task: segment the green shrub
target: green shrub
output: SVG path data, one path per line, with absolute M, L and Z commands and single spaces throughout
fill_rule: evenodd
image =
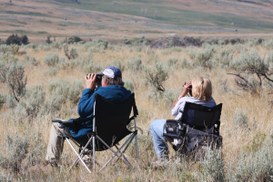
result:
M 233 122 L 235 125 L 236 126 L 242 127 L 243 128 L 247 127 L 249 122 L 249 119 L 246 112 L 239 108 L 236 108 L 236 109 L 233 116 Z
M 190 54 L 191 57 L 194 61 L 194 66 L 199 66 L 203 68 L 206 68 L 211 69 L 213 65 L 212 64 L 211 60 L 214 52 L 215 52 L 213 48 L 214 47 L 209 47 L 202 50 L 203 49 L 199 50 L 201 49 L 195 51 Z
M 1 167 L 2 167 L 13 172 L 14 173 L 19 173 L 22 169 L 22 161 L 26 158 L 28 151 L 29 147 L 29 143 L 25 137 L 21 137 L 17 135 L 11 136 L 8 135 L 5 142 L 5 148 L 4 146 L 5 154 L 6 154 L 5 157 L 1 156 L 1 160 L 0 163 Z
M 208 151 L 207 149 L 206 154 L 204 159 L 202 162 L 203 165 L 202 166 L 203 179 L 201 181 L 205 180 L 214 181 L 225 181 L 225 175 L 224 162 L 222 157 L 221 150 L 210 150 L 208 147 Z
M 77 58 L 78 56 L 77 50 L 73 48 L 71 49 L 68 48 L 68 45 L 64 45 L 64 48 L 63 46 L 65 55 L 68 59 L 68 60 Z
M 0 53 L 3 54 L 7 53 L 9 50 L 9 46 L 8 46 L 4 44 L 3 44 L 1 45 L 0 46 Z
M 147 83 L 150 84 L 155 91 L 164 92 L 165 90 L 165 86 L 164 88 L 163 84 L 168 78 L 168 74 L 166 70 L 165 70 L 161 64 L 156 64 L 155 67 L 151 68 L 147 68 L 145 71 L 146 75 L 145 73 Z
M 85 47 L 90 48 L 90 51 L 99 50 L 104 50 L 108 48 L 109 46 L 109 42 L 102 40 L 93 40 L 95 41 L 87 42 L 85 44 L 84 43 Z
M 170 58 L 172 59 L 167 60 L 168 66 L 171 67 L 176 67 L 179 62 L 179 59 L 175 58 Z
M 21 37 L 16 34 L 13 34 L 9 36 L 6 41 L 6 44 L 9 45 L 13 44 L 18 45 L 23 45 L 21 44 L 25 45 L 29 43 L 28 37 L 25 35 L 24 35 Z
M 213 65 L 219 66 L 218 65 L 223 68 L 229 68 L 232 58 L 233 60 L 233 56 L 235 53 L 236 49 L 233 47 L 228 47 L 222 50 L 217 54 L 215 54 L 215 57 L 213 61 Z
M 73 37 L 69 37 L 67 40 L 67 43 L 70 44 L 77 43 L 83 40 L 79 37 L 77 36 L 71 36 Z
M 233 60 L 231 67 L 232 68 L 237 71 L 241 72 L 245 72 L 251 74 L 261 73 L 262 74 L 266 73 L 268 71 L 268 67 L 256 51 L 249 51 L 251 52 L 246 52 L 241 54 L 237 59 Z
M 130 39 L 126 39 L 122 42 L 126 45 L 135 46 L 146 46 L 150 44 L 151 42 L 152 41 L 144 37 L 140 37 L 142 38 L 136 38 L 129 40 Z
M 10 45 L 11 53 L 14 55 L 18 54 L 19 50 L 20 46 L 19 48 L 19 45 Z
M 5 97 L 4 96 L 0 94 L 0 110 L 5 102 Z
M 73 48 L 71 49 L 69 55 L 70 53 L 70 58 L 73 59 L 77 58 L 78 56 L 78 54 L 76 49 Z
M 246 147 L 246 151 L 249 151 L 256 152 L 262 147 L 263 143 L 264 142 L 266 138 L 266 134 L 262 133 L 259 133 L 255 134 L 255 135 L 252 140 Z
M 52 43 L 51 36 L 47 36 L 46 41 L 47 44 L 51 44 Z
M 16 62 L 12 63 L 2 64 L 0 64 L 0 81 L 4 83 L 8 86 L 10 93 L 14 98 L 18 103 L 20 99 L 20 98 L 24 96 L 26 89 L 27 79 L 25 75 L 24 67 Z
M 186 60 L 188 59 L 183 59 L 180 64 L 181 64 L 181 68 L 184 69 L 191 68 L 189 69 L 193 68 L 193 64 L 192 61 Z
M 273 52 L 269 52 L 265 60 L 265 63 L 268 67 L 268 71 L 269 75 L 273 74 Z
M 250 90 L 255 93 L 257 93 L 258 88 L 263 88 L 264 83 L 273 83 L 273 79 L 269 77 L 271 75 L 273 71 L 270 66 L 272 61 L 270 61 L 270 55 L 269 55 L 267 60 L 262 59 L 256 51 L 254 50 L 255 51 L 244 52 L 236 59 L 234 59 L 230 67 L 232 69 L 237 72 L 235 73 L 230 73 L 237 77 L 236 78 L 235 80 L 237 85 L 241 87 L 246 90 Z
M 272 153 L 273 149 L 272 143 L 269 142 L 262 145 L 258 151 L 252 152 L 248 155 L 242 154 L 239 156 L 234 165 L 234 169 L 229 169 L 229 177 L 228 181 L 270 181 L 272 180 L 273 172 L 273 157 Z
M 84 71 L 82 72 L 89 73 L 96 73 L 102 70 L 102 68 L 93 62 L 93 61 L 89 59 L 85 59 L 83 60 L 79 60 L 78 62 L 78 66 Z
M 66 81 L 51 81 L 49 85 L 49 91 L 51 96 L 47 104 L 49 112 L 55 112 L 60 110 L 63 104 L 68 103 L 70 103 L 75 106 L 78 102 L 80 97 L 80 95 L 82 88 L 82 83 L 81 81 L 77 81 L 73 83 L 70 83 Z
M 49 66 L 53 67 L 59 64 L 60 60 L 60 59 L 58 55 L 47 55 L 45 59 L 45 63 Z
M 42 136 L 40 133 L 34 132 L 32 128 L 29 129 L 22 134 L 17 132 L 13 135 L 8 135 L 6 139 L 4 141 L 3 146 L 4 146 L 0 155 L 0 166 L 5 169 L 7 173 L 21 175 L 25 173 L 28 169 L 37 164 L 42 163 L 40 162 L 44 159 L 43 152 L 45 149 L 44 143 L 42 141 Z
M 40 65 L 39 64 L 39 63 L 37 59 L 33 57 L 27 56 L 26 56 L 25 60 L 27 60 L 25 61 L 31 65 L 36 66 Z
M 26 94 L 23 99 L 22 99 L 18 105 L 16 110 L 18 114 L 22 117 L 27 117 L 32 119 L 36 117 L 40 111 L 44 106 L 45 100 L 45 92 L 41 86 L 37 86 L 29 90 L 27 90 Z
M 29 44 L 29 40 L 27 36 L 25 35 L 24 34 L 21 38 L 21 41 L 23 45 L 25 45 Z
M 10 108 L 12 108 L 16 107 L 18 103 L 15 99 L 15 98 L 10 95 L 7 95 L 5 98 L 5 105 Z
M 132 71 L 139 71 L 143 69 L 142 60 L 137 58 L 129 60 L 128 65 L 128 69 L 130 69 Z
M 265 39 L 267 40 L 263 41 L 263 44 L 266 48 L 271 49 L 273 48 L 273 39 Z
M 9 45 L 13 44 L 20 45 L 22 44 L 21 40 L 21 36 L 20 38 L 17 34 L 13 34 L 9 36 L 6 41 L 6 44 Z

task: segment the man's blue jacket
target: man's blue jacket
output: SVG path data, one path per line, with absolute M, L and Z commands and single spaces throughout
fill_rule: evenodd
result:
M 92 131 L 93 106 L 94 104 L 95 99 L 95 95 L 98 94 L 105 98 L 110 100 L 111 101 L 121 101 L 127 99 L 131 94 L 131 92 L 122 86 L 118 85 L 111 85 L 104 87 L 100 87 L 95 90 L 89 89 L 84 89 L 82 92 L 82 96 L 80 99 L 78 106 L 78 113 L 80 117 L 80 118 L 74 120 L 72 126 L 68 128 L 70 133 L 74 139 L 81 139 L 81 137 L 85 136 Z M 89 119 L 84 119 L 87 118 Z

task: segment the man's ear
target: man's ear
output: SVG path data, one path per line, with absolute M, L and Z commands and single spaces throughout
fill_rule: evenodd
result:
M 105 81 L 106 86 L 107 85 L 108 86 L 110 82 L 109 81 L 107 78 Z

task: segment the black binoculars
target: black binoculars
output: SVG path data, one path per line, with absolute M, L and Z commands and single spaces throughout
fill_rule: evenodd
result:
M 103 74 L 101 73 L 97 73 L 96 76 L 96 81 L 95 79 L 96 85 L 100 86 L 101 84 L 101 82 Z

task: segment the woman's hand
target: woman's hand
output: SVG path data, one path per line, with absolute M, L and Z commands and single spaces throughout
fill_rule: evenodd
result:
M 191 86 L 191 82 L 187 82 L 189 83 L 184 83 L 183 88 L 181 92 L 178 97 L 178 98 L 173 104 L 174 107 L 176 104 L 182 97 L 186 96 L 191 88 L 192 84 Z
M 94 90 L 96 86 L 96 74 L 92 73 L 88 73 L 87 75 L 86 73 L 85 80 L 86 84 L 86 88 L 91 89 L 93 89 Z
M 179 99 L 187 95 L 190 90 L 192 85 L 191 82 L 186 82 L 185 84 L 184 82 L 183 88 L 178 98 Z

